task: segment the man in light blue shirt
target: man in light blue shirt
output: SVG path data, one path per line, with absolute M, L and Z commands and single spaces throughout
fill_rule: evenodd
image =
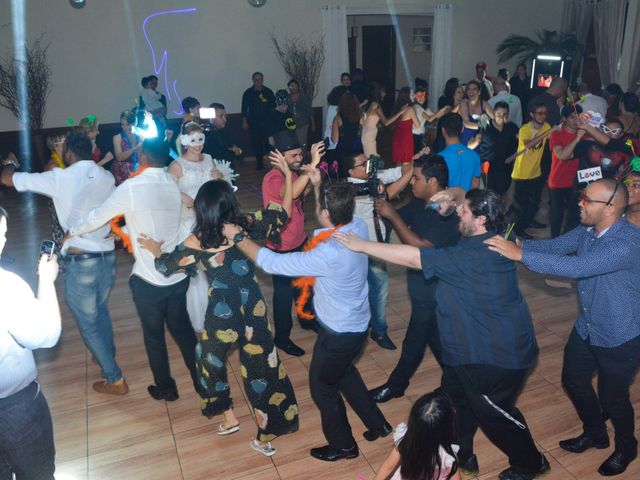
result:
M 467 191 L 474 188 L 479 188 L 481 171 L 480 158 L 478 154 L 460 142 L 460 136 L 463 126 L 463 121 L 461 116 L 456 113 L 450 113 L 442 117 L 441 124 L 442 131 L 447 147 L 438 154 L 444 158 L 447 164 L 449 171 L 449 187 L 460 187 Z
M 327 462 L 358 457 L 359 451 L 348 421 L 342 394 L 369 430 L 364 433 L 365 439 L 372 441 L 391 432 L 391 427 L 368 393 L 367 388 L 353 363 L 361 351 L 366 338 L 370 317 L 367 282 L 368 260 L 365 255 L 351 252 L 329 236 L 319 241 L 331 230 L 353 233 L 366 240 L 369 236 L 366 223 L 361 219 L 353 216 L 355 205 L 352 185 L 346 183 L 320 184 L 320 173 L 313 169 L 308 175 L 316 190 L 316 215 L 322 228 L 314 232 L 313 248 L 305 252 L 277 254 L 250 241 L 242 235 L 229 235 L 243 252 L 267 273 L 296 277 L 315 276 L 314 305 L 317 320 L 321 326 L 315 346 L 309 372 L 311 394 L 321 413 L 322 427 L 329 445 L 311 449 L 311 456 Z

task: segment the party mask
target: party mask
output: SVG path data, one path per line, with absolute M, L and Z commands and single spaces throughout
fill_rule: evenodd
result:
M 204 145 L 205 141 L 205 137 L 204 133 L 200 132 L 196 132 L 191 134 L 181 134 L 180 138 L 182 146 L 186 147 L 193 146 L 199 146 Z

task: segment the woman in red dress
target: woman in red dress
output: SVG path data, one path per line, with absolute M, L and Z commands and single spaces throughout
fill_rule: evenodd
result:
M 404 111 L 395 125 L 395 130 L 392 139 L 392 161 L 397 164 L 409 163 L 413 161 L 414 155 L 414 142 L 412 130 L 414 125 L 417 129 L 420 125 L 420 121 L 417 116 L 415 109 L 406 107 L 411 105 L 413 101 L 409 87 L 403 87 L 399 92 L 395 109 L 396 112 Z

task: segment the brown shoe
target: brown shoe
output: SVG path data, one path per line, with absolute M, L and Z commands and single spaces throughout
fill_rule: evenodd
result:
M 129 392 L 129 388 L 124 378 L 124 377 L 119 380 L 113 383 L 109 383 L 104 380 L 97 382 L 93 383 L 93 388 L 96 392 L 105 394 L 118 395 L 124 395 Z

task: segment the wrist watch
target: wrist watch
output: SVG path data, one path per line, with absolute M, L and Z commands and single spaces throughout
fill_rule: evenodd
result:
M 237 244 L 243 241 L 246 237 L 247 236 L 245 232 L 239 232 L 233 237 L 233 241 L 236 245 Z

